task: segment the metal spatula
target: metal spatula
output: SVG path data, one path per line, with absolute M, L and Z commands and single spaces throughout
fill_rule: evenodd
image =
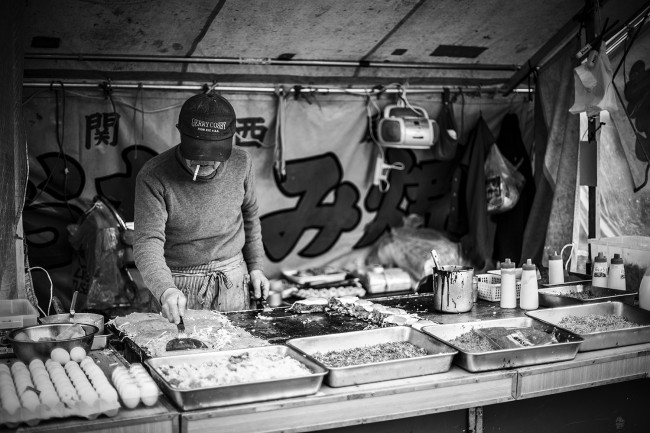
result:
M 166 347 L 166 351 L 171 351 L 186 350 L 208 348 L 206 344 L 201 341 L 197 339 L 187 337 L 185 332 L 185 328 L 182 316 L 181 315 L 180 321 L 177 325 L 178 331 L 178 337 L 171 340 L 167 343 Z

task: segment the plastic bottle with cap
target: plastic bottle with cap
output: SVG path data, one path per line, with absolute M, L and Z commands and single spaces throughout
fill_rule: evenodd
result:
M 640 284 L 638 293 L 639 299 L 639 307 L 646 310 L 650 311 L 650 267 L 649 265 L 645 272 Z
M 532 310 L 539 308 L 539 300 L 536 265 L 532 264 L 531 259 L 527 259 L 527 262 L 522 267 L 520 297 L 520 301 L 519 305 L 521 309 Z
M 563 261 L 561 256 L 554 252 L 555 253 L 548 256 L 548 261 L 549 275 L 548 273 L 549 284 L 564 284 L 564 276 Z
M 516 278 L 516 273 L 515 264 L 507 257 L 505 261 L 501 262 L 501 281 L 500 308 L 517 308 Z
M 604 287 L 608 287 L 608 279 L 609 267 L 607 258 L 602 252 L 598 252 L 598 253 L 594 260 L 592 268 L 592 286 Z
M 626 291 L 626 285 L 624 265 L 623 259 L 617 252 L 611 260 L 609 270 L 609 274 L 607 280 L 607 287 L 612 289 Z

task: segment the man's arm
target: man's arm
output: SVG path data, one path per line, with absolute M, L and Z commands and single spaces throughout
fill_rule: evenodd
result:
M 242 212 L 244 224 L 245 238 L 245 244 L 243 250 L 243 255 L 248 267 L 255 298 L 263 297 L 267 299 L 270 284 L 263 272 L 263 266 L 264 252 L 261 231 L 261 225 L 258 213 L 258 207 L 255 189 L 255 181 L 254 172 L 251 158 L 248 162 L 247 176 L 245 183 L 245 194 L 244 201 L 242 205 Z
M 164 255 L 165 229 L 167 214 L 162 187 L 153 177 L 147 175 L 142 171 L 136 176 L 134 226 L 134 257 L 136 265 L 142 276 L 145 283 L 156 299 L 162 303 L 161 297 L 166 290 L 175 287 L 170 270 L 165 261 Z

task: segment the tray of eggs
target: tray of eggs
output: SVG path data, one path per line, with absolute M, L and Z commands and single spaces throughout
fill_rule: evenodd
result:
M 78 416 L 93 420 L 100 415 L 114 416 L 118 413 L 120 406 L 117 392 L 101 369 L 92 358 L 85 356 L 78 362 L 69 358 L 68 352 L 63 349 L 67 356 L 57 352 L 44 362 L 39 359 L 33 359 L 29 364 L 19 361 L 8 363 L 0 363 L 0 424 L 13 428 L 22 423 L 32 426 L 36 425 L 42 420 Z
M 119 393 L 120 398 L 124 406 L 130 409 L 135 408 L 141 401 L 144 406 L 151 406 L 155 405 L 161 392 L 153 379 L 142 365 L 138 363 L 133 363 L 128 368 L 123 365 L 119 365 L 113 369 L 111 375 L 112 381 Z

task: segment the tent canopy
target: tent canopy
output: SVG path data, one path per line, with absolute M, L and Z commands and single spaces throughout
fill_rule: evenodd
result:
M 310 1 L 276 0 L 259 1 L 247 0 L 182 0 L 154 1 L 132 0 L 29 0 L 25 13 L 25 79 L 28 83 L 55 79 L 128 81 L 178 84 L 189 83 L 249 84 L 254 83 L 317 85 L 378 85 L 397 82 L 421 86 L 486 86 L 513 88 L 527 76 L 518 71 L 539 64 L 552 49 L 578 33 L 585 8 L 585 0 L 437 0 L 332 0 Z M 641 0 L 601 1 L 596 15 L 602 23 L 620 26 L 644 4 Z

